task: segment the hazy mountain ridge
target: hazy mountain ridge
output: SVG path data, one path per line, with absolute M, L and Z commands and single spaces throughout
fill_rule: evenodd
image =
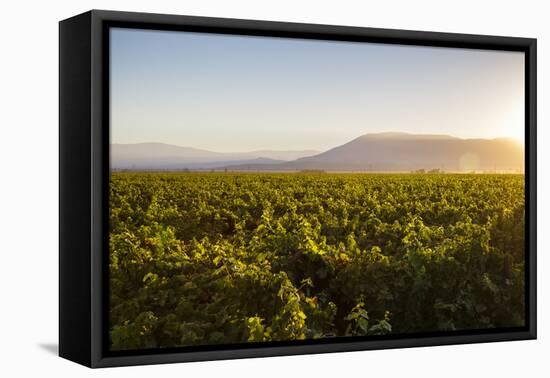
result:
M 512 139 L 506 138 L 484 139 L 463 139 L 447 135 L 432 135 L 397 133 L 380 133 L 378 134 L 365 134 L 347 143 L 316 155 L 297 159 L 295 161 L 273 165 L 267 164 L 255 166 L 249 165 L 245 167 L 231 166 L 227 169 L 241 170 L 294 171 L 305 170 L 350 171 L 392 171 L 431 170 L 435 169 L 454 172 L 479 171 L 523 171 L 524 163 L 524 150 L 521 144 Z
M 436 169 L 453 172 L 482 171 L 495 171 L 522 172 L 524 165 L 524 148 L 520 143 L 508 138 L 482 139 L 463 139 L 448 135 L 430 134 L 413 134 L 394 132 L 387 133 L 365 134 L 346 143 L 323 152 L 309 150 L 299 151 L 284 151 L 260 150 L 249 152 L 223 153 L 210 151 L 189 147 L 183 147 L 160 143 L 116 144 L 111 145 L 111 160 L 113 169 L 125 169 L 178 170 L 182 169 L 201 170 L 207 169 L 245 171 L 290 171 L 313 170 L 336 171 L 394 171 L 429 170 Z
M 317 154 L 320 151 L 310 150 L 297 151 L 293 150 L 286 151 L 268 150 L 260 150 L 248 152 L 221 153 L 190 147 L 179 146 L 162 143 L 138 143 L 134 144 L 111 144 L 111 166 L 115 169 L 159 169 L 163 170 L 170 169 L 209 169 L 229 164 L 275 164 Z

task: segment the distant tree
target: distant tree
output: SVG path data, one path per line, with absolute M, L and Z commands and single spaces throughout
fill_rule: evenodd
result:
M 321 169 L 304 169 L 299 171 L 301 172 L 299 173 L 325 173 L 327 172 Z

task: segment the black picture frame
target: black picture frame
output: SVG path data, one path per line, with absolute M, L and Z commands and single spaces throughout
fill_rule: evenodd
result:
M 303 354 L 518 340 L 536 339 L 536 39 L 524 38 L 383 29 L 184 16 L 93 10 L 59 22 L 59 213 L 59 356 L 90 367 L 101 367 Z M 393 337 L 342 338 L 274 343 L 176 348 L 117 353 L 108 351 L 108 265 L 108 223 L 109 131 L 109 49 L 108 28 L 113 26 L 146 29 L 192 31 L 214 33 L 413 45 L 520 51 L 525 52 L 525 168 L 526 190 L 525 271 L 526 327 L 517 328 L 406 335 Z

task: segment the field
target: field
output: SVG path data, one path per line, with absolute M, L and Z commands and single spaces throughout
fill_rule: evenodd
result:
M 290 340 L 344 336 L 361 336 L 520 326 L 524 325 L 524 175 L 335 174 L 141 173 L 112 173 L 110 199 L 110 334 L 112 350 Z

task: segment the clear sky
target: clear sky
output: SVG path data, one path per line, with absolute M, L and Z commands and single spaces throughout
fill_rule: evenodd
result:
M 523 142 L 524 118 L 524 53 L 514 52 L 290 39 L 114 28 L 111 32 L 111 143 L 161 142 L 222 152 L 249 151 L 261 149 L 294 150 L 308 149 L 325 150 L 347 142 L 366 133 L 393 131 L 398 132 L 444 134 L 468 138 L 513 137 Z

